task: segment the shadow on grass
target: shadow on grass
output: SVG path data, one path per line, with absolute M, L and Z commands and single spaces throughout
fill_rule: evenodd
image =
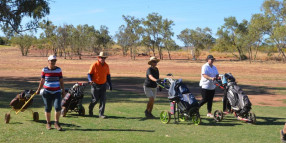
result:
M 155 132 L 155 130 L 144 130 L 128 129 L 83 129 L 79 128 L 82 126 L 75 125 L 73 124 L 61 123 L 59 124 L 63 127 L 63 131 L 118 131 L 133 132 Z M 40 120 L 36 123 L 46 124 L 46 120 Z M 51 122 L 52 126 L 54 123 L 55 122 Z
M 286 118 L 281 118 L 273 117 L 257 117 L 256 118 L 264 121 L 258 121 L 257 120 L 256 125 L 284 125 L 285 123 L 285 119 L 286 119 Z M 276 121 L 278 120 L 284 120 L 284 121 Z
M 114 103 L 118 103 L 122 102 L 127 103 L 146 103 L 147 99 L 144 93 L 143 88 L 143 84 L 145 79 L 141 77 L 112 77 L 113 87 L 114 90 L 111 92 L 108 91 L 107 96 L 107 102 Z M 32 89 L 36 90 L 39 83 L 40 77 L 24 77 L 26 78 L 18 77 L 0 77 L 0 108 L 9 108 L 9 104 L 12 99 L 18 94 L 25 89 Z M 273 94 L 268 91 L 275 90 L 286 91 L 286 87 L 284 88 L 280 88 L 261 86 L 241 85 L 241 88 L 248 94 L 254 95 Z M 201 91 L 198 82 L 185 81 L 186 85 L 190 88 L 191 92 L 197 97 L 200 97 L 200 93 Z M 158 92 L 158 96 L 156 99 L 156 104 L 161 104 L 168 105 L 169 103 L 167 98 L 168 94 L 166 90 L 162 92 Z M 71 83 L 69 84 L 65 84 L 66 89 L 67 88 L 71 87 L 74 83 L 78 81 L 83 82 L 81 81 L 86 81 L 86 77 L 80 78 L 64 78 L 65 83 Z M 40 96 L 34 96 L 34 103 L 32 107 L 43 107 L 43 102 Z M 85 95 L 83 100 L 83 104 L 90 102 L 90 87 L 85 88 Z M 222 90 L 218 89 L 216 92 L 216 96 L 222 96 Z
M 135 120 L 143 121 L 148 120 L 158 120 L 161 118 L 157 117 L 153 118 L 139 117 L 132 117 L 116 116 L 113 115 L 109 116 L 107 115 L 105 119 L 103 120 L 108 119 L 120 119 Z M 99 118 L 99 116 L 97 115 L 90 116 L 88 115 L 80 116 L 77 114 L 69 114 L 65 117 L 63 118 L 71 118 L 84 117 L 95 118 Z
M 63 127 L 78 127 L 76 128 L 82 127 L 77 125 L 72 124 L 62 123 L 59 124 Z M 47 124 L 45 123 L 47 123 L 46 120 L 40 120 L 35 123 Z M 52 126 L 55 122 L 53 121 L 51 122 Z
M 72 129 L 66 128 L 68 129 L 64 129 L 64 131 L 110 131 L 123 132 L 121 131 L 126 132 L 155 132 L 155 130 L 143 130 L 129 129 Z

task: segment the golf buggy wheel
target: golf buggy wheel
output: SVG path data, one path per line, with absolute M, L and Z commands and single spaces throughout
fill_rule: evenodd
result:
M 10 120 L 11 116 L 10 118 L 10 113 L 6 113 L 5 116 L 5 123 L 8 124 Z
M 198 112 L 194 114 L 193 114 L 192 118 L 192 122 L 196 125 L 199 125 L 201 122 L 201 118 L 199 112 Z
M 181 122 L 185 122 L 187 120 L 185 116 L 181 114 L 181 116 L 179 116 L 179 121 Z
M 38 120 L 39 122 L 39 113 L 37 112 L 33 112 L 33 121 L 37 122 Z
M 67 113 L 67 109 L 64 107 L 62 107 L 61 114 L 62 117 L 65 117 Z
M 83 107 L 82 106 L 78 113 L 80 117 L 81 116 L 84 116 L 85 114 L 85 108 Z
M 255 113 L 251 112 L 249 112 L 248 119 L 250 120 L 251 124 L 255 124 L 256 122 L 256 117 Z
M 167 124 L 170 122 L 171 118 L 171 114 L 167 111 L 162 111 L 160 114 L 160 119 L 162 123 Z
M 223 117 L 223 112 L 219 110 L 216 110 L 214 113 L 214 120 L 218 122 L 222 121 Z

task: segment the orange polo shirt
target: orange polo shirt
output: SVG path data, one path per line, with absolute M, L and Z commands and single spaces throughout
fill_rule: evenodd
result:
M 96 83 L 97 84 L 105 84 L 107 80 L 107 75 L 111 74 L 110 73 L 109 67 L 108 64 L 104 63 L 104 65 L 103 65 L 98 61 L 96 62 L 90 66 L 89 72 L 87 73 L 92 74 L 92 81 Z

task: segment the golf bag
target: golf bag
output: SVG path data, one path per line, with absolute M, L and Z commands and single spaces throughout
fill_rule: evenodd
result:
M 178 108 L 179 108 L 181 112 L 185 112 L 189 113 L 190 110 L 197 109 L 199 108 L 199 106 L 198 102 L 192 94 L 185 84 L 183 84 L 181 79 L 180 79 L 173 82 L 172 82 L 168 91 L 168 99 L 171 101 L 176 101 L 178 104 Z
M 25 90 L 20 93 L 21 94 L 16 95 L 16 97 L 10 102 L 10 106 L 14 108 L 15 109 L 21 109 L 21 108 L 25 103 L 31 96 L 31 95 L 35 93 L 35 91 L 31 90 Z M 27 109 L 28 107 L 32 105 L 33 101 L 33 99 L 29 100 L 31 101 L 22 109 Z
M 248 97 L 238 85 L 236 84 L 235 79 L 230 73 L 226 73 L 223 78 L 226 78 L 222 81 L 228 81 L 226 85 L 225 92 L 228 102 L 233 110 L 238 114 L 241 116 L 242 116 L 248 113 L 251 109 L 251 105 L 252 105 Z
M 85 83 L 75 83 L 72 88 L 71 88 L 67 90 L 66 88 L 66 94 L 64 98 L 63 98 L 61 103 L 62 109 L 62 114 L 64 117 L 68 110 L 73 110 L 77 112 L 81 115 L 83 115 L 85 114 L 85 110 L 83 106 L 82 105 L 82 100 L 84 96 L 84 88 L 85 88 L 87 84 Z

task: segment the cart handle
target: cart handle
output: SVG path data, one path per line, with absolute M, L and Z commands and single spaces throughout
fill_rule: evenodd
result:
M 22 108 L 15 113 L 18 114 L 21 110 L 22 112 L 22 110 L 30 101 L 37 93 L 36 92 L 32 95 L 31 96 L 28 100 L 29 101 L 24 102 L 26 103 L 21 107 Z

